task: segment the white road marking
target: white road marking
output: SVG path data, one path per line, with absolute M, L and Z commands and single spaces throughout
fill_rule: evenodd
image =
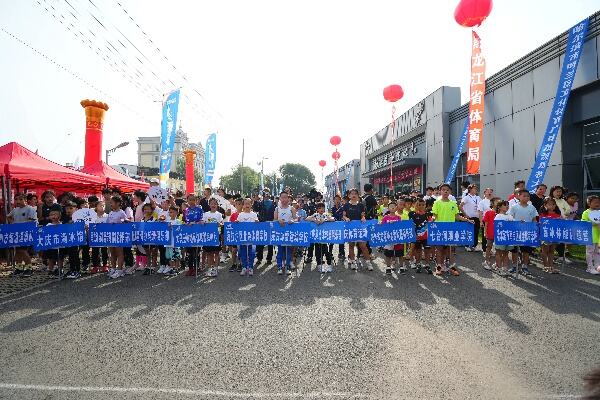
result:
M 0 383 L 0 389 L 15 390 L 49 391 L 62 392 L 106 392 L 129 393 L 160 393 L 184 395 L 199 396 L 213 396 L 224 397 L 255 398 L 359 398 L 365 398 L 365 395 L 339 392 L 278 393 L 254 392 L 233 392 L 216 390 L 200 389 L 168 388 L 138 387 L 105 387 L 83 386 L 67 386 L 41 385 L 10 383 Z

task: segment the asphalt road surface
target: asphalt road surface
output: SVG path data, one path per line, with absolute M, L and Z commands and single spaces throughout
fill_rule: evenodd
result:
M 514 281 L 481 269 L 481 255 L 459 252 L 458 261 L 463 267 L 462 276 L 442 278 L 411 272 L 402 276 L 384 276 L 382 260 L 378 260 L 379 270 L 354 272 L 342 267 L 327 277 L 307 268 L 289 277 L 276 275 L 272 266 L 260 268 L 253 278 L 241 277 L 222 268 L 216 280 L 138 275 L 112 281 L 103 276 L 86 277 L 75 281 L 53 282 L 0 299 L 0 399 L 171 399 L 288 398 L 459 399 L 570 399 L 582 394 L 581 376 L 600 363 L 600 278 L 585 274 L 582 266 L 565 268 L 563 275 L 547 275 L 534 267 L 535 278 Z

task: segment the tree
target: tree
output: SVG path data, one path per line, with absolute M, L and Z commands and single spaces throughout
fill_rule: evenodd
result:
M 238 193 L 241 192 L 241 180 L 242 172 L 243 170 L 244 184 L 244 195 L 258 188 L 260 180 L 258 172 L 247 166 L 243 167 L 239 164 L 232 168 L 231 174 L 220 176 L 220 186 L 225 188 L 229 192 L 234 192 Z
M 316 186 L 316 183 L 314 175 L 307 167 L 301 164 L 291 163 L 287 163 L 282 165 L 279 169 L 281 176 L 281 180 L 284 186 L 289 186 L 294 194 L 303 194 L 307 193 Z

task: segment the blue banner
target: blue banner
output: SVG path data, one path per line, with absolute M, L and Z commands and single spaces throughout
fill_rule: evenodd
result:
M 369 227 L 377 223 L 377 220 L 368 220 L 364 222 L 357 220 L 353 221 L 345 222 L 344 237 L 344 242 L 365 242 L 369 241 Z
M 86 243 L 86 239 L 85 226 L 84 222 L 76 222 L 67 224 L 49 225 L 38 228 L 38 234 L 35 246 L 36 251 L 41 251 L 51 249 L 73 247 L 87 244 Z
M 513 246 L 523 246 L 536 247 L 540 246 L 538 224 L 534 222 L 506 221 L 494 221 L 494 242 L 496 245 Z
M 579 221 L 545 218 L 540 219 L 540 241 L 551 243 L 561 243 L 581 245 L 593 245 L 592 228 L 592 223 L 585 221 Z
M 374 247 L 384 246 L 390 244 L 399 244 L 416 242 L 415 224 L 411 221 L 399 221 L 390 223 L 372 225 L 369 241 L 371 246 Z
M 270 222 L 226 222 L 224 225 L 224 245 L 248 245 L 252 244 L 259 245 L 266 245 L 270 244 L 270 233 L 271 227 Z
M 458 163 L 460 159 L 465 146 L 468 134 L 469 122 L 469 117 L 467 116 L 460 139 L 459 139 L 455 153 L 449 168 L 445 182 L 445 183 L 449 184 L 453 181 L 457 167 Z
M 134 244 L 145 245 L 169 245 L 171 241 L 171 234 L 168 223 L 164 222 L 132 222 L 133 229 L 132 234 L 132 240 Z
M 0 224 L 0 248 L 33 246 L 37 237 L 37 224 L 34 220 L 30 222 L 7 224 Z
M 580 58 L 583 51 L 583 45 L 589 22 L 588 18 L 582 21 L 570 29 L 564 59 L 554 102 L 549 118 L 546 130 L 527 183 L 527 189 L 532 193 L 539 184 L 543 182 L 545 175 L 561 125 L 563 117 L 573 83 Z
M 129 223 L 89 223 L 89 247 L 131 247 L 133 243 L 132 238 L 133 224 Z
M 310 230 L 310 241 L 313 243 L 342 244 L 344 243 L 344 231 L 346 224 L 342 221 L 337 221 L 333 222 L 326 222 L 318 225 L 315 223 L 307 223 L 311 225 Z
M 291 246 L 308 247 L 310 244 L 310 236 L 311 224 L 303 223 L 294 223 L 281 225 L 277 222 L 271 222 L 270 243 L 271 245 L 284 246 Z
M 172 225 L 172 233 L 174 240 L 174 247 L 187 247 L 210 246 L 219 246 L 220 243 L 219 238 L 219 233 L 218 224 L 208 223 L 210 224 Z
M 204 179 L 204 184 L 211 186 L 216 164 L 216 133 L 211 133 L 206 141 L 205 152 Z
M 474 225 L 467 222 L 432 222 L 427 224 L 428 235 L 427 240 L 427 245 L 440 246 L 444 246 L 453 245 L 457 246 L 461 245 L 465 246 L 469 246 L 473 245 L 474 239 Z
M 167 188 L 167 184 L 171 168 L 172 158 L 177 126 L 177 118 L 180 90 L 178 89 L 169 94 L 166 101 L 163 104 L 161 130 L 160 164 L 159 174 L 161 188 Z

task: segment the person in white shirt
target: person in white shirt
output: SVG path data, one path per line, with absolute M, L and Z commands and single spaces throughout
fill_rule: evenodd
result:
M 240 273 L 241 276 L 253 276 L 254 262 L 256 251 L 256 245 L 243 245 L 239 247 L 238 252 L 242 265 L 242 269 Z M 257 213 L 252 210 L 252 199 L 246 198 L 243 202 L 242 209 L 237 216 L 235 222 L 242 223 L 254 223 L 259 221 Z
M 33 207 L 26 204 L 26 198 L 24 194 L 18 194 L 15 198 L 16 207 L 11 210 L 7 217 L 9 223 L 23 223 L 37 221 L 37 210 Z M 32 275 L 31 257 L 29 256 L 28 247 L 15 247 L 15 268 L 12 274 L 14 276 L 21 276 L 28 277 Z M 24 263 L 24 269 L 18 268 Z
M 217 277 L 218 273 L 219 253 L 222 247 L 218 246 L 204 246 L 203 249 L 204 253 L 207 254 L 207 263 L 210 268 L 206 275 L 210 277 Z M 210 198 L 209 203 L 210 211 L 204 213 L 202 217 L 202 223 L 215 223 L 219 224 L 219 226 L 223 224 L 223 215 L 217 210 L 218 206 L 218 201 L 214 198 Z
M 282 227 L 286 224 L 291 223 L 296 219 L 295 209 L 290 204 L 290 198 L 287 192 L 282 192 L 280 195 L 280 205 L 276 207 L 274 214 L 274 220 L 278 222 Z M 294 267 L 292 263 L 292 258 L 293 248 L 289 246 L 278 246 L 276 259 L 277 263 L 278 274 L 282 276 L 283 272 L 284 255 L 285 257 L 285 262 L 287 274 L 290 275 Z
M 484 191 L 484 198 L 479 202 L 478 209 L 479 218 L 481 222 L 482 228 L 482 248 L 483 250 L 487 249 L 487 239 L 485 233 L 485 223 L 483 217 L 487 211 L 491 210 L 491 199 L 493 198 L 494 190 L 491 188 L 486 188 Z
M 481 200 L 477 193 L 478 187 L 474 184 L 470 184 L 467 189 L 469 191 L 462 197 L 460 205 L 460 209 L 467 218 L 471 219 L 474 223 L 474 241 L 472 246 L 464 248 L 467 251 L 475 251 L 478 244 L 478 234 L 481 226 L 480 221 L 479 208 L 479 204 Z
M 508 253 L 514 249 L 514 246 L 495 245 L 496 253 L 496 266 L 500 275 L 502 276 L 506 276 L 509 270 L 508 265 L 509 260 Z M 511 215 L 507 213 L 509 209 L 509 201 L 499 201 L 496 205 L 496 216 L 494 217 L 494 221 L 513 221 L 514 219 Z

